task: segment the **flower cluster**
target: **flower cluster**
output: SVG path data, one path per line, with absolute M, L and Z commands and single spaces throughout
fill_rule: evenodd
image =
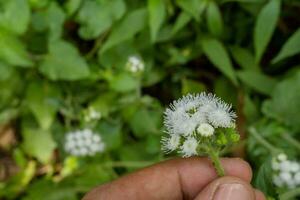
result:
M 285 187 L 291 189 L 300 186 L 300 163 L 296 161 L 292 161 L 287 159 L 287 155 L 283 153 L 281 153 L 276 157 L 272 159 L 272 168 L 274 172 L 273 179 L 274 184 L 278 187 L 283 188 Z
M 85 110 L 84 115 L 84 120 L 87 122 L 99 120 L 101 117 L 101 113 L 97 111 L 92 107 L 89 107 L 89 108 Z
M 65 149 L 69 154 L 76 156 L 92 156 L 96 154 L 96 153 L 103 152 L 105 148 L 105 145 L 102 140 L 99 134 L 95 133 L 93 133 L 93 131 L 89 129 L 85 129 L 83 130 L 79 130 L 72 132 L 70 132 L 66 134 Z
M 202 93 L 194 95 L 189 94 L 174 102 L 166 109 L 164 117 L 164 122 L 168 136 L 164 137 L 162 140 L 162 149 L 167 153 L 177 150 L 185 157 L 189 157 L 194 155 L 198 155 L 199 148 L 205 151 L 205 147 L 211 145 L 218 146 L 223 146 L 231 142 L 234 142 L 240 138 L 235 131 L 235 122 L 236 114 L 231 110 L 231 106 L 212 94 Z
M 126 70 L 127 68 L 130 72 L 134 73 L 138 73 L 143 71 L 145 67 L 144 64 L 144 62 L 137 56 L 130 56 L 128 59 L 127 63 L 126 64 Z

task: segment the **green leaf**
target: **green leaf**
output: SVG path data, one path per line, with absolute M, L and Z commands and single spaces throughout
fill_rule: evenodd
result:
M 256 91 L 266 95 L 270 95 L 276 83 L 276 80 L 268 76 L 256 71 L 244 70 L 242 70 L 237 73 L 237 74 L 240 80 L 245 84 Z
M 80 36 L 85 39 L 92 39 L 97 37 L 112 26 L 113 22 L 121 18 L 125 13 L 126 9 L 126 5 L 123 0 L 100 1 L 95 1 L 87 0 L 83 2 L 83 5 L 79 11 L 77 18 L 77 20 L 81 25 L 79 32 Z
M 97 130 L 101 135 L 106 146 L 105 145 L 106 150 L 111 150 L 119 148 L 122 144 L 122 137 L 121 126 L 120 122 L 116 121 L 112 122 L 113 121 L 107 122 L 109 121 L 101 121 L 97 127 Z
M 104 44 L 101 50 L 101 54 L 102 53 L 118 44 L 131 38 L 145 27 L 146 23 L 146 19 L 147 13 L 146 9 L 142 8 L 143 9 L 138 9 L 133 11 L 126 15 L 122 21 L 113 28 L 111 33 L 108 39 Z
M 74 14 L 79 8 L 81 6 L 82 0 L 67 0 L 64 5 L 64 7 L 68 16 L 70 16 Z
M 194 80 L 188 79 L 183 79 L 182 82 L 182 94 L 185 94 L 183 95 L 190 93 L 199 93 L 206 90 L 206 86 L 202 83 Z
M 152 42 L 154 42 L 156 38 L 158 32 L 161 26 L 162 25 L 166 15 L 166 10 L 164 1 L 160 0 L 148 0 L 148 8 L 149 18 L 149 22 L 151 33 L 151 38 Z
M 2 29 L 0 29 L 0 59 L 11 65 L 26 67 L 30 67 L 33 64 L 29 58 L 24 45 L 19 39 L 10 33 Z
M 5 63 L 0 61 L 0 81 L 3 81 L 8 79 L 12 76 L 14 69 L 10 66 Z
M 286 58 L 296 55 L 296 54 L 300 53 L 300 29 L 298 29 L 286 42 L 283 46 L 280 51 L 277 55 L 272 61 L 272 63 L 275 63 Z
M 213 38 L 207 37 L 202 40 L 202 47 L 205 54 L 212 63 L 226 76 L 235 84 L 237 84 L 237 80 L 235 74 L 230 58 L 223 44 L 218 40 Z
M 148 134 L 153 134 L 158 132 L 158 126 L 157 122 L 160 121 L 161 121 L 161 113 L 157 110 L 152 110 L 142 107 L 136 111 L 131 117 L 129 124 L 135 136 L 139 137 L 140 138 L 145 136 Z
M 53 2 L 52 2 L 48 8 L 45 14 L 45 16 L 49 31 L 50 34 L 49 39 L 51 41 L 55 40 L 60 39 L 64 29 L 63 25 L 66 17 L 64 12 L 63 10 L 57 3 Z
M 109 114 L 112 109 L 113 111 L 114 106 L 115 105 L 113 105 L 116 99 L 116 94 L 112 92 L 106 92 L 108 93 L 103 93 L 98 96 L 97 97 L 95 100 L 90 103 L 90 107 L 92 107 L 96 111 L 100 113 L 101 113 L 101 117 L 107 117 Z
M 83 79 L 88 77 L 90 73 L 89 68 L 86 62 L 79 54 L 77 49 L 72 45 L 64 41 L 55 41 L 49 44 L 49 54 L 45 58 L 41 64 L 40 69 L 39 67 L 40 72 L 52 80 L 68 80 L 70 81 Z
M 202 13 L 205 9 L 207 5 L 207 1 L 193 0 L 176 0 L 176 4 L 182 9 L 186 12 L 190 14 L 192 16 L 198 21 L 200 20 L 200 17 Z
M 300 112 L 300 75 L 299 71 L 295 75 L 277 84 L 273 91 L 271 99 L 264 102 L 262 109 L 265 115 L 269 117 L 273 118 L 297 131 L 300 131 L 300 118 L 298 117 Z
M 35 117 L 37 121 L 42 129 L 46 130 L 50 128 L 55 118 L 56 113 L 58 109 L 58 99 L 60 95 L 58 89 L 49 84 L 45 82 L 44 83 L 38 82 L 34 82 L 29 85 L 27 89 L 26 100 L 29 108 Z
M 219 8 L 215 1 L 209 1 L 206 13 L 206 18 L 208 26 L 208 28 L 211 34 L 217 37 L 221 37 L 223 32 L 223 22 L 221 13 Z
M 4 4 L 4 12 L 0 12 L 0 27 L 2 27 L 16 34 L 23 34 L 27 29 L 30 19 L 30 9 L 27 0 L 9 0 L 11 1 L 6 1 Z
M 264 194 L 268 195 L 272 195 L 272 196 L 276 195 L 276 193 L 273 184 L 272 178 L 273 176 L 271 168 L 271 158 L 268 158 L 260 167 L 256 176 L 254 184 L 256 188 L 260 189 Z
M 114 90 L 114 91 L 121 92 L 128 92 L 133 90 L 139 87 L 139 81 L 134 77 L 129 74 L 125 73 L 122 73 L 115 76 L 111 79 L 109 83 L 110 83 L 110 88 Z
M 249 49 L 242 48 L 238 46 L 234 46 L 230 48 L 232 55 L 234 59 L 240 67 L 241 67 L 246 70 L 260 71 L 259 67 L 255 62 L 254 56 L 252 54 Z
M 174 35 L 175 34 L 191 21 L 192 17 L 186 12 L 184 11 L 183 10 L 177 18 L 174 26 L 172 30 L 172 34 Z
M 270 0 L 263 8 L 259 14 L 257 18 L 256 23 L 254 29 L 254 41 L 255 55 L 255 59 L 256 63 L 259 63 L 263 54 L 264 53 L 267 46 L 272 37 L 274 31 L 280 14 L 280 7 L 281 1 L 279 0 Z
M 23 146 L 24 150 L 30 155 L 36 158 L 41 162 L 43 163 L 47 163 L 50 161 L 54 148 L 55 150 L 56 144 L 52 137 L 50 132 L 33 127 L 29 124 L 25 123 L 24 122 L 22 126 Z

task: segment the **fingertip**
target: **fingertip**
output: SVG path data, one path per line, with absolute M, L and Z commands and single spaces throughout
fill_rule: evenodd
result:
M 260 191 L 256 189 L 255 188 L 255 192 L 256 200 L 266 200 L 265 195 Z
M 239 177 L 240 178 L 248 182 L 250 182 L 252 179 L 252 170 L 250 164 L 244 160 L 240 158 L 222 158 L 221 162 L 222 162 L 225 172 L 226 175 Z

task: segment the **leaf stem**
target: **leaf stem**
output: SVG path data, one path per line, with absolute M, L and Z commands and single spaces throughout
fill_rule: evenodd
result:
M 300 195 L 300 187 L 297 188 L 293 189 L 292 189 L 280 195 L 280 199 L 283 200 L 289 200 L 293 198 L 294 197 L 296 197 Z
M 254 139 L 267 149 L 273 154 L 279 154 L 277 153 L 281 152 L 281 150 L 275 147 L 266 140 L 259 134 L 258 134 L 257 130 L 253 127 L 250 127 L 249 130 L 250 134 L 252 135 Z
M 300 142 L 296 140 L 292 137 L 291 137 L 289 133 L 283 133 L 285 134 L 281 134 L 281 137 L 284 139 L 293 146 L 299 150 L 300 150 Z

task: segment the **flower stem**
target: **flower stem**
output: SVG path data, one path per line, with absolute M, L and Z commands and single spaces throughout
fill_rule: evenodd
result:
M 217 173 L 219 177 L 225 176 L 225 172 L 223 167 L 220 161 L 219 155 L 218 152 L 213 149 L 210 148 L 208 151 L 208 154 L 211 160 L 212 161 Z
M 300 195 L 300 187 L 293 189 L 286 192 L 280 195 L 280 199 L 283 200 L 289 200 L 293 198 L 294 197 L 296 197 Z
M 252 135 L 255 140 L 267 149 L 273 154 L 279 154 L 277 153 L 281 152 L 281 150 L 275 147 L 266 140 L 259 134 L 258 134 L 257 130 L 253 127 L 250 127 L 249 130 L 250 134 Z
M 283 133 L 285 134 L 281 134 L 281 137 L 284 139 L 293 146 L 299 150 L 300 150 L 300 142 L 299 142 L 292 137 L 289 133 Z

